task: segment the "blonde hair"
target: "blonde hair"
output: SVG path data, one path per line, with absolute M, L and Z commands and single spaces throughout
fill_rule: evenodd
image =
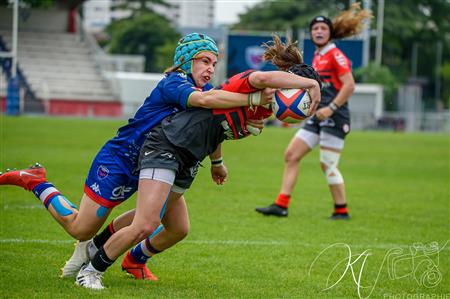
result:
M 263 46 L 265 49 L 263 56 L 264 61 L 270 61 L 280 69 L 283 70 L 288 70 L 292 66 L 296 64 L 303 64 L 303 57 L 300 51 L 296 46 L 297 42 L 293 42 L 289 39 L 287 39 L 286 43 L 282 43 L 282 42 L 279 36 L 274 34 L 272 35 L 273 41 L 268 43 L 264 43 Z
M 372 12 L 369 10 L 361 9 L 361 6 L 359 2 L 352 4 L 349 9 L 342 12 L 333 20 L 333 27 L 332 38 L 339 39 L 359 34 L 363 28 L 363 22 L 368 19 L 373 18 Z

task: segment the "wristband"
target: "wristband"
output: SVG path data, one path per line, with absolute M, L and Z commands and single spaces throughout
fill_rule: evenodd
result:
M 223 166 L 223 158 L 221 157 L 216 159 L 211 159 L 211 166 L 214 167 L 219 167 Z
M 331 102 L 328 106 L 333 112 L 337 111 L 339 109 L 339 105 L 338 107 L 337 104 L 333 102 Z
M 261 98 L 262 92 L 260 91 L 256 91 L 258 92 L 249 93 L 248 96 L 247 101 L 248 99 L 248 108 L 249 106 L 252 111 L 254 106 L 259 106 L 261 103 Z

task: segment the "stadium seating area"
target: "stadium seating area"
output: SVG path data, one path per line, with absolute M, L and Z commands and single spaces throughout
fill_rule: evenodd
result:
M 18 41 L 18 62 L 21 69 L 36 98 L 45 102 L 47 113 L 51 114 L 76 115 L 87 116 L 91 115 L 102 116 L 121 116 L 121 104 L 113 94 L 108 82 L 102 77 L 88 48 L 80 39 L 79 35 L 67 33 L 20 31 Z M 8 48 L 11 48 L 11 31 L 5 30 L 0 33 Z

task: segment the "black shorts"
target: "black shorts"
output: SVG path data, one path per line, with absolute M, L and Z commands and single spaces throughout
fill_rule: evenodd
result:
M 187 150 L 173 146 L 163 133 L 161 126 L 156 126 L 149 134 L 144 142 L 140 152 L 138 170 L 149 168 L 160 168 L 174 170 L 176 173 L 174 185 L 184 189 L 189 189 L 196 176 L 200 162 L 193 157 Z
M 350 120 L 341 116 L 337 114 L 331 115 L 331 117 L 321 121 L 314 115 L 314 116 L 306 120 L 306 125 L 305 123 L 304 129 L 320 135 L 320 131 L 323 131 L 339 138 L 345 139 L 346 135 L 350 132 Z

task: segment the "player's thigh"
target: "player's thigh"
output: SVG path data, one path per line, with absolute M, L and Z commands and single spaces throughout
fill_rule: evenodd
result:
M 137 201 L 135 216 L 132 225 L 138 227 L 140 226 L 148 228 L 156 228 L 160 222 L 160 215 L 167 198 L 170 191 L 171 185 L 168 183 L 151 179 L 140 179 L 139 181 Z
M 319 140 L 319 135 L 315 133 L 302 129 L 292 138 L 285 152 L 285 161 L 297 161 L 301 159 L 308 153 L 318 144 Z
M 108 209 L 100 205 L 94 201 L 87 195 L 83 193 L 82 201 L 81 199 L 80 207 L 75 223 L 74 232 L 75 230 L 79 236 L 84 234 L 89 235 L 93 235 L 99 230 L 106 220 L 110 213 L 112 209 Z

